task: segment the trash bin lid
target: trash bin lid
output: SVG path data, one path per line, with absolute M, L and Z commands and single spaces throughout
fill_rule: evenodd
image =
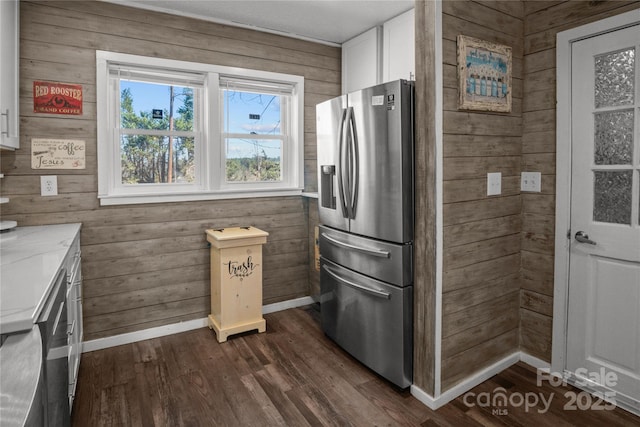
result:
M 240 246 L 266 243 L 266 238 L 270 233 L 249 225 L 247 227 L 232 227 L 216 229 L 207 229 L 206 232 L 208 241 L 218 248 Z

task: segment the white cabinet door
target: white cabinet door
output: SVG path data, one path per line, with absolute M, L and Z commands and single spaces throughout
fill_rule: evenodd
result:
M 376 27 L 346 42 L 342 46 L 342 93 L 345 94 L 365 88 L 377 85 L 380 81 L 381 72 L 380 71 L 379 32 L 379 28 Z
M 19 0 L 1 0 L 0 5 L 0 120 L 0 147 L 4 148 L 15 149 L 19 148 Z
M 383 28 L 383 66 L 382 83 L 399 79 L 411 80 L 415 80 L 415 15 L 414 8 L 384 23 Z

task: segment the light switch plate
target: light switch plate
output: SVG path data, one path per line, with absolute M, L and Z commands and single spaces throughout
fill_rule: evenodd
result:
M 521 172 L 521 191 L 526 192 L 541 192 L 541 172 Z
M 495 173 L 487 173 L 487 196 L 496 195 L 501 195 L 501 172 Z
M 58 195 L 57 176 L 41 176 L 41 196 L 54 196 Z

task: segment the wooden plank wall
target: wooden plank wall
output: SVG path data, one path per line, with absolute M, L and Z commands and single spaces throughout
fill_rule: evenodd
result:
M 523 3 L 519 1 L 443 1 L 444 146 L 443 151 L 443 228 L 442 355 L 441 388 L 445 391 L 477 371 L 518 350 L 518 313 L 521 237 L 521 198 L 519 189 L 521 154 L 523 75 Z M 458 96 L 456 38 L 460 34 L 511 46 L 513 54 L 512 93 L 512 113 L 465 112 L 457 108 Z M 486 177 L 489 172 L 502 172 L 502 195 L 486 197 Z
M 524 92 L 523 115 L 522 170 L 542 172 L 542 193 L 523 193 L 521 246 L 522 244 L 522 281 L 520 295 L 520 344 L 523 351 L 550 363 L 551 356 L 553 297 L 555 204 L 556 100 L 556 33 L 640 7 L 640 1 L 525 1 L 524 6 Z
M 429 83 L 435 81 L 436 72 L 435 59 L 436 46 L 438 42 L 433 24 L 436 11 L 436 3 L 432 1 L 417 1 L 415 12 L 416 44 L 416 57 L 415 114 L 416 118 L 415 141 L 415 214 L 414 249 L 414 384 L 422 390 L 431 395 L 435 394 L 435 374 L 436 344 L 435 333 L 437 320 L 435 315 L 436 287 L 436 155 L 436 86 Z
M 252 224 L 271 233 L 264 250 L 264 304 L 309 295 L 309 236 L 308 209 L 303 198 L 297 197 L 100 207 L 97 197 L 95 49 L 303 75 L 305 80 L 305 184 L 308 191 L 316 191 L 315 164 L 315 104 L 340 94 L 341 60 L 340 49 L 296 39 L 100 2 L 41 2 L 21 1 L 21 150 L 2 153 L 2 193 L 12 200 L 2 207 L 2 218 L 17 220 L 21 226 L 59 223 L 82 222 L 85 339 L 90 340 L 206 316 L 209 312 L 209 258 L 204 229 Z M 37 137 L 82 139 L 87 141 L 87 170 L 41 172 L 30 169 L 30 141 Z M 59 116 L 33 113 L 32 86 L 34 80 L 82 84 L 84 89 L 84 107 L 82 116 Z M 39 178 L 41 174 L 58 176 L 59 196 L 41 198 Z

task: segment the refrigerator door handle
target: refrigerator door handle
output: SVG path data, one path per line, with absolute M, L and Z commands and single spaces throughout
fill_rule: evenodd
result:
M 360 173 L 359 168 L 358 141 L 355 119 L 353 112 L 353 107 L 349 107 L 348 116 L 350 142 L 349 146 L 350 154 L 350 172 L 351 176 L 350 183 L 350 196 L 349 200 L 350 212 L 350 219 L 355 219 L 358 195 L 359 177 Z
M 345 176 L 344 182 L 345 192 L 345 199 L 344 201 L 347 213 L 346 218 L 353 219 L 352 210 L 352 193 L 353 171 L 353 154 L 352 145 L 351 116 L 353 111 L 353 107 L 347 107 L 345 114 L 343 128 L 344 126 L 343 141 L 345 141 L 340 154 L 343 154 L 344 167 L 342 170 Z
M 322 233 L 322 237 L 332 244 L 337 246 L 356 251 L 370 255 L 383 258 L 390 258 L 390 252 L 382 250 L 372 248 L 368 248 L 347 243 L 330 236 L 326 233 Z
M 346 279 L 345 279 L 334 272 L 329 266 L 323 265 L 324 270 L 332 277 L 336 280 L 346 285 L 356 289 L 370 294 L 377 297 L 389 300 L 391 298 L 391 294 L 386 292 L 381 291 L 377 289 L 369 288 Z
M 341 116 L 339 133 L 338 150 L 338 170 L 337 174 L 338 180 L 338 185 L 340 204 L 342 209 L 343 217 L 348 218 L 348 213 L 345 194 L 344 179 L 344 173 L 345 169 L 343 161 L 343 157 L 345 137 L 345 125 L 346 119 L 347 109 L 343 109 L 342 116 Z

